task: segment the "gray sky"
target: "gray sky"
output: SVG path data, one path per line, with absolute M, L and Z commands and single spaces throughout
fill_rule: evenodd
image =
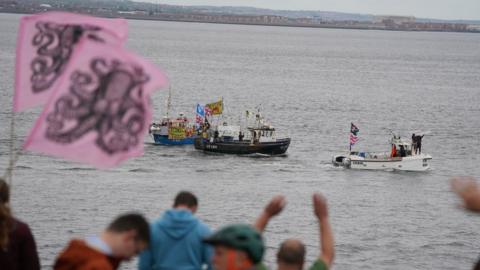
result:
M 480 20 L 480 0 L 146 0 L 151 2 L 167 4 L 186 5 L 203 5 L 226 6 L 248 6 L 273 9 L 306 10 L 336 11 L 341 12 L 370 14 L 383 15 L 411 15 L 416 17 L 446 19 L 467 19 Z

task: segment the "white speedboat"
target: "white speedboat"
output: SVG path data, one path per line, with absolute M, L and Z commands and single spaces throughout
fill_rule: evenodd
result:
M 416 153 L 412 146 L 411 142 L 401 139 L 394 135 L 390 142 L 392 151 L 388 152 L 359 152 L 350 151 L 349 153 L 336 155 L 332 157 L 332 162 L 334 166 L 340 166 L 351 169 L 374 170 L 389 170 L 412 171 L 425 171 L 430 169 L 430 165 L 429 163 L 433 156 L 422 153 Z

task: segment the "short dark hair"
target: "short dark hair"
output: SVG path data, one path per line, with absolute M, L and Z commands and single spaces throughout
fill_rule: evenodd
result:
M 150 240 L 150 230 L 148 221 L 146 220 L 144 216 L 138 213 L 127 213 L 119 216 L 114 219 L 110 224 L 107 229 L 113 232 L 124 232 L 132 230 L 135 230 L 137 234 L 137 239 L 148 244 Z
M 192 193 L 188 191 L 181 191 L 176 195 L 173 206 L 176 207 L 180 205 L 185 205 L 189 207 L 194 207 L 198 206 L 198 200 L 196 196 Z
M 290 265 L 294 265 L 303 266 L 306 252 L 305 245 L 299 241 L 295 240 L 287 240 L 282 243 L 278 252 L 277 253 L 277 260 L 280 262 Z

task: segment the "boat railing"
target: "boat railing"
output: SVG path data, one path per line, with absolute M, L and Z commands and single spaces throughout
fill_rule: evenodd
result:
M 366 159 L 386 159 L 391 157 L 391 154 L 388 152 L 370 152 L 358 151 L 356 152 L 351 152 L 351 155 L 354 155 L 362 157 Z

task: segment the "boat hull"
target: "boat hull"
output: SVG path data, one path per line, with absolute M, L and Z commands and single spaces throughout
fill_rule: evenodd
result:
M 190 145 L 194 144 L 194 141 L 195 137 L 187 137 L 183 139 L 176 140 L 172 139 L 169 139 L 167 135 L 164 135 L 152 134 L 153 139 L 155 144 L 160 145 Z
M 202 138 L 196 138 L 194 145 L 197 150 L 202 150 L 208 152 L 212 152 L 230 154 L 238 154 L 242 155 L 253 154 L 278 155 L 284 154 L 287 150 L 289 146 L 290 142 L 290 138 L 283 139 L 279 139 L 274 142 L 262 142 L 254 144 L 251 144 L 250 141 L 242 141 L 220 142 L 210 142 L 209 140 Z
M 387 170 L 410 171 L 426 171 L 431 169 L 430 164 L 431 156 L 426 154 L 420 154 L 422 155 L 417 155 L 400 158 L 372 159 L 368 159 L 358 156 L 346 156 L 339 155 L 332 158 L 332 163 L 336 166 L 340 166 L 351 169 L 366 170 Z

